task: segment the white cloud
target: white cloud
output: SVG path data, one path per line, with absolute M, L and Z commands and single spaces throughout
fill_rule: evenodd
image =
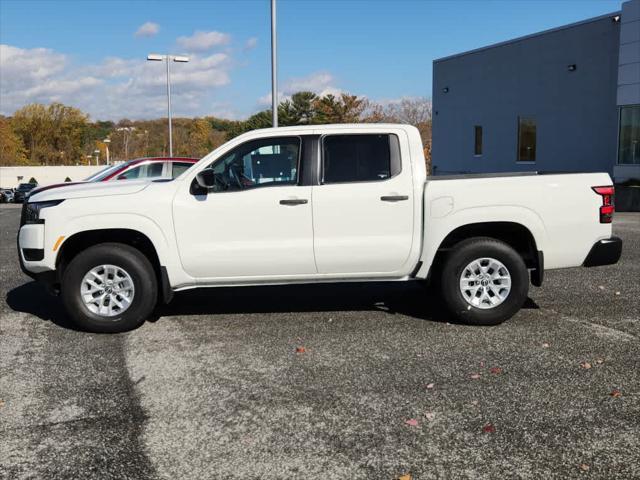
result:
M 203 32 L 205 31 L 197 31 L 191 36 L 182 36 L 177 39 L 178 45 L 189 52 L 200 52 L 205 51 L 217 46 L 228 44 L 230 40 L 230 35 L 228 34 L 215 31 Z
M 293 78 L 289 79 L 284 83 L 283 90 L 286 94 L 291 94 L 300 91 L 311 91 L 317 93 L 331 86 L 334 81 L 334 77 L 328 72 L 316 72 L 304 77 Z
M 161 27 L 157 23 L 151 22 L 146 22 L 138 28 L 134 35 L 137 37 L 151 37 L 157 35 Z
M 258 42 L 258 41 L 257 37 L 251 37 L 246 40 L 244 47 L 245 50 L 250 50 L 256 47 Z
M 102 81 L 91 74 L 80 74 L 70 77 L 64 74 L 68 66 L 68 60 L 66 56 L 52 50 L 43 48 L 23 49 L 4 44 L 0 47 L 0 83 L 1 113 L 5 114 L 10 113 L 30 102 L 45 102 L 60 101 L 65 98 L 81 94 L 98 86 Z
M 90 114 L 94 119 L 151 118 L 165 115 L 166 103 L 166 80 L 164 68 L 159 62 L 147 62 L 144 58 L 136 59 L 112 57 L 95 64 L 80 66 L 72 65 L 66 55 L 47 49 L 23 49 L 7 45 L 0 45 L 0 98 L 0 113 L 9 115 L 26 104 L 36 102 L 43 103 L 60 102 L 77 107 Z M 208 55 L 192 54 L 189 63 L 172 64 L 172 101 L 176 116 L 192 116 L 212 114 L 215 89 L 229 84 L 232 59 L 224 52 Z
M 278 96 L 280 101 L 290 99 L 291 95 L 297 92 L 304 91 L 310 91 L 322 96 L 329 94 L 338 95 L 344 91 L 334 85 L 335 79 L 333 75 L 328 72 L 320 71 L 308 75 L 304 77 L 298 77 L 287 79 L 282 85 L 282 89 L 278 91 Z M 258 105 L 271 106 L 271 92 L 258 99 Z

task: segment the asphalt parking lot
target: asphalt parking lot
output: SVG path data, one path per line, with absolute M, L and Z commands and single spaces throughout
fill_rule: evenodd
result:
M 128 334 L 100 335 L 74 331 L 58 301 L 20 272 L 15 247 L 19 208 L 0 206 L 0 478 L 63 478 L 362 479 L 393 479 L 409 473 L 414 478 L 640 478 L 640 214 L 617 214 L 614 230 L 625 242 L 622 260 L 617 266 L 547 272 L 544 287 L 532 290 L 525 309 L 507 323 L 491 328 L 448 324 L 434 296 L 415 284 L 361 284 L 204 290 L 181 293 L 155 320 Z

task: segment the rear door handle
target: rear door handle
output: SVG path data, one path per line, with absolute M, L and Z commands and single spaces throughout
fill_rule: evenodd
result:
M 307 199 L 283 199 L 278 202 L 282 205 L 293 206 L 298 205 L 305 204 L 309 203 Z
M 409 196 L 405 195 L 392 195 L 388 196 L 381 196 L 380 199 L 382 201 L 389 202 L 393 202 L 404 201 L 409 199 Z

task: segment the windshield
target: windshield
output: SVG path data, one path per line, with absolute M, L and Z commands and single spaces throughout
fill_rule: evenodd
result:
M 84 181 L 99 181 L 107 176 L 115 170 L 121 166 L 122 165 L 112 165 L 104 168 L 84 179 Z

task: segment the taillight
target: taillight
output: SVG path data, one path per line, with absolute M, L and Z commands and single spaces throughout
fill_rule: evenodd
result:
M 613 186 L 601 186 L 597 187 L 591 187 L 597 194 L 602 196 L 603 205 L 599 208 L 600 218 L 600 223 L 612 223 L 613 215 L 615 210 L 614 201 L 614 196 L 615 190 Z

